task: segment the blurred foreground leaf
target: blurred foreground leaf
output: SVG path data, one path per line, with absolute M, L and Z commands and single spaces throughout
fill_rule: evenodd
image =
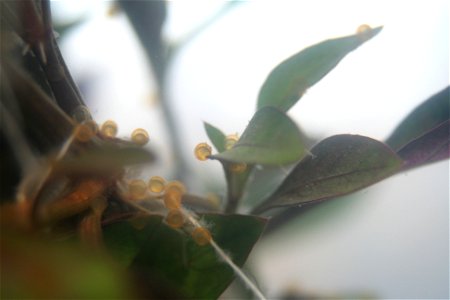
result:
M 398 155 L 405 161 L 404 169 L 407 169 L 449 158 L 450 156 L 450 121 L 447 120 L 423 135 L 407 144 L 398 151 Z
M 63 244 L 49 241 L 35 240 L 29 236 L 24 237 L 2 231 L 1 240 L 1 299 L 8 299 L 76 299 L 129 299 L 134 296 L 129 285 L 129 278 L 111 261 L 107 257 L 83 251 L 74 245 Z
M 131 261 L 131 257 L 140 249 L 131 264 L 131 269 L 140 274 L 149 273 L 157 276 L 163 282 L 174 289 L 185 298 L 208 299 L 217 299 L 234 278 L 234 274 L 231 268 L 218 258 L 212 246 L 198 246 L 188 234 L 173 229 L 160 222 L 160 217 L 148 217 L 148 224 L 141 229 L 134 228 L 129 221 L 124 221 L 111 225 L 105 226 L 105 244 L 115 253 L 121 257 L 122 262 Z M 228 253 L 237 265 L 242 266 L 254 245 L 259 238 L 265 226 L 265 220 L 254 216 L 206 214 L 201 217 L 208 226 L 215 241 L 220 246 Z
M 144 148 L 132 147 L 119 147 L 111 145 L 103 145 L 103 146 L 92 148 L 76 156 L 65 157 L 56 165 L 55 170 L 60 172 L 73 173 L 105 173 L 117 170 L 127 165 L 142 164 L 152 162 L 155 158 L 153 154 Z
M 225 140 L 226 136 L 225 135 L 222 131 L 217 128 L 206 122 L 204 122 L 204 124 L 205 130 L 208 136 L 208 137 L 218 152 L 222 152 L 225 151 Z
M 167 14 L 167 5 L 166 1 L 133 1 L 119 0 L 118 3 L 126 14 L 131 24 L 144 48 L 147 55 L 150 60 L 158 81 L 162 81 L 165 71 L 165 65 L 166 61 L 165 50 L 166 47 L 162 38 L 162 30 Z
M 242 162 L 254 164 L 280 165 L 295 162 L 302 158 L 305 154 L 305 150 L 302 139 L 301 132 L 293 121 L 284 113 L 275 108 L 269 107 L 264 107 L 256 112 L 241 137 L 233 148 L 218 154 L 210 156 L 211 158 L 229 162 Z
M 387 140 L 386 143 L 395 150 L 399 149 L 409 142 L 419 137 L 450 118 L 450 88 L 447 87 L 431 97 L 417 107 L 399 124 L 395 130 Z
M 338 135 L 327 138 L 311 149 L 313 156 L 308 156 L 299 163 L 288 176 L 274 194 L 254 211 L 260 212 L 273 207 L 296 205 L 313 201 L 325 199 L 346 194 L 368 186 L 399 171 L 402 165 L 402 160 L 390 149 L 382 143 L 367 137 L 355 135 Z
M 285 111 L 289 110 L 302 96 L 307 89 L 319 81 L 329 72 L 349 53 L 377 34 L 381 31 L 381 27 L 377 27 L 357 34 L 340 38 L 327 40 L 307 48 L 287 59 L 274 68 L 265 81 L 262 86 L 258 97 L 257 108 L 261 108 L 265 106 L 273 106 Z

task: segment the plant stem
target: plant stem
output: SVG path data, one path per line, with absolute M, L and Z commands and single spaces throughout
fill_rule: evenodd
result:
M 234 263 L 230 258 L 217 244 L 212 238 L 210 242 L 210 243 L 213 248 L 214 248 L 216 252 L 220 257 L 222 259 L 231 267 L 236 274 L 245 284 L 254 294 L 256 296 L 261 300 L 265 300 L 266 298 L 258 288 L 239 267 L 235 264 Z
M 43 39 L 38 45 L 34 45 L 33 49 L 35 53 L 39 53 L 42 48 L 38 47 L 43 44 L 43 48 L 44 57 L 39 56 L 39 61 L 45 73 L 57 102 L 62 109 L 70 116 L 77 107 L 84 105 L 81 95 L 63 59 L 53 33 L 53 29 L 51 19 L 51 12 L 49 0 L 42 0 L 42 16 L 45 34 Z
M 145 51 L 148 60 L 152 65 L 156 81 L 161 108 L 164 115 L 165 126 L 169 134 L 169 141 L 175 163 L 175 177 L 183 181 L 188 180 L 189 171 L 183 155 L 183 145 L 179 131 L 176 122 L 176 118 L 170 105 L 170 101 L 167 86 L 167 71 L 170 65 L 170 61 L 167 55 L 167 46 L 161 38 L 161 31 L 166 15 L 166 5 L 164 1 L 126 1 L 122 0 L 118 2 L 127 15 Z

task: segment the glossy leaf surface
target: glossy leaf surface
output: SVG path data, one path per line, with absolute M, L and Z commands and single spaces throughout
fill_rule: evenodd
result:
M 313 156 L 308 156 L 299 163 L 272 196 L 255 210 L 260 212 L 272 207 L 295 205 L 333 197 L 349 193 L 363 188 L 391 175 L 401 169 L 402 160 L 390 149 L 382 143 L 367 137 L 355 135 L 336 135 L 322 141 L 311 150 Z
M 240 138 L 233 148 L 213 156 L 210 158 L 231 162 L 243 162 L 253 164 L 257 164 L 280 165 L 290 163 L 299 160 L 305 155 L 305 151 L 300 131 L 294 122 L 283 112 L 271 107 L 264 107 L 255 113 L 249 124 Z
M 205 130 L 208 136 L 208 137 L 218 152 L 222 152 L 225 151 L 225 135 L 222 131 L 217 128 L 206 122 L 204 122 L 204 124 Z
M 409 142 L 421 136 L 443 122 L 449 119 L 450 109 L 450 88 L 447 87 L 431 97 L 417 107 L 399 124 L 395 130 L 387 140 L 386 143 L 394 149 L 398 150 Z
M 273 106 L 285 111 L 289 110 L 302 96 L 307 89 L 319 81 L 328 73 L 349 53 L 380 32 L 381 27 L 368 30 L 362 33 L 335 39 L 330 39 L 309 47 L 303 50 L 282 62 L 270 73 L 262 86 L 258 97 L 257 108 L 261 108 L 265 106 Z
M 234 278 L 234 274 L 231 268 L 218 258 L 213 248 L 209 245 L 203 246 L 197 245 L 189 235 L 179 230 L 174 230 L 153 217 L 149 217 L 149 223 L 141 229 L 134 228 L 129 221 L 123 221 L 116 224 L 105 226 L 105 234 L 108 247 L 112 248 L 113 252 L 120 255 L 122 262 L 130 261 L 131 256 L 135 256 L 131 264 L 132 269 L 141 274 L 151 273 L 156 275 L 166 284 L 174 289 L 185 298 L 208 299 L 216 299 L 230 283 Z M 234 215 L 204 214 L 201 219 L 207 224 L 213 238 L 232 258 L 237 265 L 243 265 L 253 246 L 259 238 L 265 226 L 265 219 L 252 216 Z M 141 230 L 138 234 L 132 232 Z M 139 252 L 135 252 L 139 246 Z
M 404 168 L 406 169 L 430 163 L 449 158 L 450 156 L 450 122 L 448 120 L 416 139 L 406 145 L 398 151 L 398 154 L 405 162 Z

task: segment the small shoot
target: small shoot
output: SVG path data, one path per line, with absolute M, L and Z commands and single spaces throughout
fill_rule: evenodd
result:
M 128 185 L 128 189 L 129 195 L 133 200 L 140 200 L 146 197 L 147 187 L 145 181 L 138 179 L 134 179 L 136 180 L 131 180 Z
M 101 128 L 101 132 L 105 137 L 112 138 L 116 137 L 116 136 L 118 132 L 118 128 L 117 124 L 113 121 L 112 120 L 108 120 L 102 124 Z
M 158 194 L 163 192 L 165 190 L 166 182 L 163 177 L 158 176 L 155 176 L 151 177 L 148 183 L 148 187 L 151 192 L 154 193 Z
M 171 227 L 175 229 L 181 228 L 184 224 L 185 222 L 185 218 L 183 213 L 178 209 L 171 209 L 167 215 L 165 219 L 165 222 Z
M 204 161 L 208 159 L 212 152 L 212 148 L 206 143 L 199 143 L 195 148 L 194 153 L 197 159 L 201 161 Z
M 132 132 L 131 137 L 132 141 L 136 144 L 140 146 L 142 146 L 146 145 L 149 141 L 149 136 L 146 130 L 145 130 L 141 128 L 137 128 Z

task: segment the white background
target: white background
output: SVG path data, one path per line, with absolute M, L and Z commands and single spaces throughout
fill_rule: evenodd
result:
M 328 75 L 308 92 L 288 114 L 306 131 L 320 138 L 340 133 L 362 134 L 381 140 L 387 137 L 404 116 L 425 99 L 449 84 L 449 1 L 385 1 L 379 0 L 293 1 L 256 1 L 244 2 L 208 28 L 183 48 L 171 66 L 169 79 L 170 101 L 176 113 L 185 146 L 183 150 L 192 170 L 192 176 L 220 186 L 219 192 L 224 190 L 220 169 L 215 162 L 196 162 L 191 153 L 196 144 L 207 140 L 202 123 L 207 120 L 227 133 L 242 132 L 254 112 L 258 90 L 266 76 L 277 63 L 301 49 L 325 39 L 352 34 L 360 24 L 384 27 L 380 34 L 348 56 Z M 269 297 L 276 297 L 280 291 L 293 286 L 298 290 L 328 295 L 341 295 L 349 292 L 368 293 L 379 298 L 449 298 L 449 165 L 447 161 L 398 175 L 348 198 L 328 202 L 308 213 L 278 234 L 260 242 L 249 259 L 263 290 Z M 89 14 L 88 20 L 63 40 L 63 51 L 70 68 L 78 79 L 93 83 L 84 93 L 97 121 L 116 120 L 119 125 L 119 135 L 128 136 L 135 127 L 142 127 L 150 131 L 151 145 L 162 158 L 161 163 L 145 173 L 153 175 L 162 174 L 172 166 L 167 141 L 167 132 L 162 125 L 160 107 L 154 96 L 154 86 L 143 56 L 124 16 L 120 14 L 109 18 L 106 13 L 109 2 L 55 1 L 55 18 Z M 165 35 L 168 40 L 177 40 L 214 12 L 222 1 L 170 1 Z M 193 192 L 206 192 L 208 187 L 192 184 Z

